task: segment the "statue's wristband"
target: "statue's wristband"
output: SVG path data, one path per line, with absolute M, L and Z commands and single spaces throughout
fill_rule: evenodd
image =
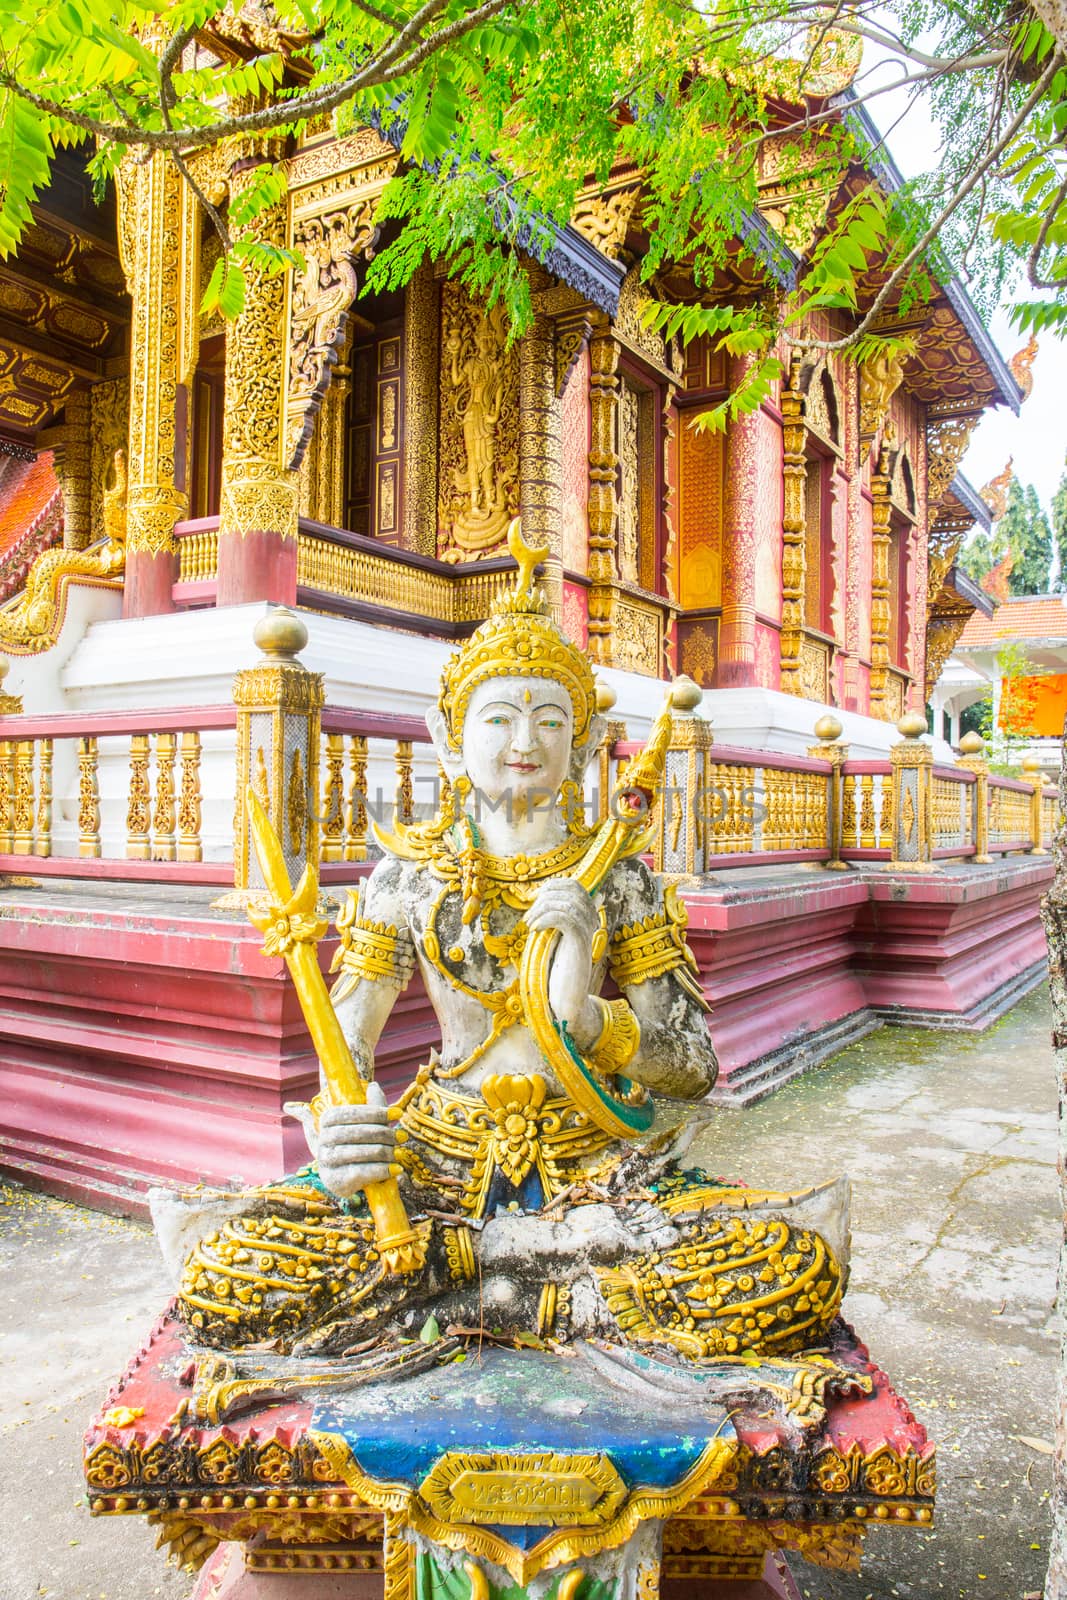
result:
M 601 1017 L 602 1027 L 595 1041 L 586 1053 L 590 1062 L 600 1074 L 607 1076 L 623 1071 L 637 1053 L 641 1036 L 640 1023 L 626 999 L 607 1001 L 598 996 L 591 996 Z

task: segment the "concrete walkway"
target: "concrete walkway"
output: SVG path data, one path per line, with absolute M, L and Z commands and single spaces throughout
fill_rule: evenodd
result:
M 800 1187 L 844 1170 L 854 1179 L 854 1258 L 846 1313 L 939 1445 L 939 1511 L 935 1531 L 872 1529 L 862 1576 L 824 1572 L 798 1561 L 796 1571 L 808 1600 L 936 1600 L 1019 1600 L 1041 1588 L 1045 1564 L 1050 1457 L 1023 1440 L 1051 1440 L 1056 1351 L 1052 1312 L 1060 1221 L 1054 1166 L 1055 1093 L 1047 996 L 1032 995 L 983 1037 L 884 1029 L 748 1111 L 722 1111 L 719 1134 L 694 1153 L 709 1170 L 770 1187 Z M 143 1228 L 13 1189 L 0 1192 L 0 1253 L 6 1281 L 2 1307 L 0 1500 L 4 1507 L 0 1560 L 0 1600 L 186 1600 L 193 1585 L 153 1552 L 154 1535 L 138 1517 L 91 1520 L 84 1508 L 80 1463 L 80 1431 L 165 1302 L 167 1288 L 150 1234 Z

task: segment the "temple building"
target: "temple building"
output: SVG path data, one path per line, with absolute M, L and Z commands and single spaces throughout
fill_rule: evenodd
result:
M 281 964 L 263 962 L 241 906 L 253 887 L 237 799 L 254 780 L 288 824 L 294 860 L 317 854 L 325 887 L 365 872 L 375 792 L 412 813 L 435 776 L 421 720 L 448 649 L 481 622 L 513 568 L 505 540 L 511 519 L 549 552 L 541 577 L 555 612 L 596 665 L 614 721 L 600 767 L 601 796 L 679 674 L 705 693 L 678 700 L 677 774 L 684 802 L 660 830 L 658 864 L 683 880 L 723 1069 L 720 1094 L 744 1101 L 885 1019 L 980 1026 L 1041 972 L 1037 909 L 1053 800 L 917 737 L 913 724 L 966 620 L 987 603 L 953 564 L 962 534 L 987 511 L 956 468 L 983 410 L 1022 403 L 1023 381 L 995 348 L 959 282 L 934 283 L 927 303 L 885 311 L 877 328 L 913 338 L 913 356 L 856 364 L 834 351 L 793 358 L 776 393 L 718 434 L 692 425 L 736 384 L 742 368 L 709 342 L 664 340 L 641 315 L 650 298 L 697 299 L 684 263 L 645 281 L 641 172 L 617 169 L 526 264 L 535 316 L 513 343 L 501 310 L 471 298 L 444 261 L 424 262 L 403 291 L 362 295 L 366 264 L 385 239 L 374 209 L 402 159 L 391 139 L 365 128 L 341 138 L 325 130 L 257 154 L 283 167 L 288 191 L 256 226 L 302 253 L 304 270 L 249 280 L 242 312 L 228 325 L 199 310 L 219 244 L 193 193 L 162 155 L 124 168 L 116 194 L 97 206 L 78 151 L 62 151 L 16 256 L 0 264 L 0 653 L 0 873 L 5 1121 L 0 1161 L 26 1177 L 127 1207 L 153 1178 L 191 1175 L 193 1139 L 167 1109 L 203 1104 L 221 1173 L 253 1178 L 281 1169 L 300 1144 L 280 1105 L 308 1084 L 314 1065 Z M 761 265 L 741 250 L 707 299 L 749 302 L 793 282 L 813 242 L 790 223 L 803 178 L 786 177 L 785 137 L 767 142 L 751 236 L 766 242 Z M 267 605 L 296 609 L 309 635 L 299 661 L 323 682 L 321 707 L 272 700 L 251 639 Z M 203 193 L 223 208 L 248 183 L 248 151 L 222 144 L 188 158 Z M 427 1044 L 428 1011 L 413 984 L 382 1048 L 386 1069 L 408 1070 Z M 845 174 L 841 194 L 900 180 L 882 156 Z M 855 324 L 840 312 L 813 317 L 810 332 L 829 339 Z M 277 730 L 305 714 L 299 752 Z M 1013 860 L 994 885 L 981 867 L 995 856 Z M 701 782 L 717 798 L 698 815 L 690 805 Z

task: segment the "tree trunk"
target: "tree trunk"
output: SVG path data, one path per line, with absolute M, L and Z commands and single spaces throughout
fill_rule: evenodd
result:
M 1055 877 L 1041 909 L 1049 950 L 1049 973 L 1054 1026 L 1053 1039 L 1058 1087 L 1059 1114 L 1058 1165 L 1064 1222 L 1060 1250 L 1058 1296 L 1060 1324 L 1060 1361 L 1055 1438 L 1056 1448 L 1051 1508 L 1052 1522 L 1049 1564 L 1044 1592 L 1045 1600 L 1067 1600 L 1067 1337 L 1064 1330 L 1067 1323 L 1067 828 L 1063 820 L 1067 813 L 1067 733 L 1065 729 L 1064 757 L 1061 763 L 1059 808 L 1060 820 L 1054 846 Z
M 1056 40 L 1060 51 L 1067 54 L 1067 0 L 1031 0 L 1032 9 Z

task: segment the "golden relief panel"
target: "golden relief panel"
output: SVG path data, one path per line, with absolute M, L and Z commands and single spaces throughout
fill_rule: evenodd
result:
M 679 527 L 680 551 L 679 598 L 684 610 L 718 606 L 721 602 L 721 574 L 724 435 L 704 431 L 698 432 L 688 425 L 688 413 L 683 413 L 680 418 L 679 441 Z
M 517 347 L 508 348 L 506 314 L 501 303 L 488 310 L 470 298 L 459 285 L 447 282 L 442 286 L 438 506 L 440 557 L 456 562 L 500 550 L 506 539 L 507 526 L 519 508 L 519 368 Z
M 663 619 L 660 610 L 617 593 L 612 610 L 611 665 L 646 675 L 656 676 L 660 675 L 663 638 Z

